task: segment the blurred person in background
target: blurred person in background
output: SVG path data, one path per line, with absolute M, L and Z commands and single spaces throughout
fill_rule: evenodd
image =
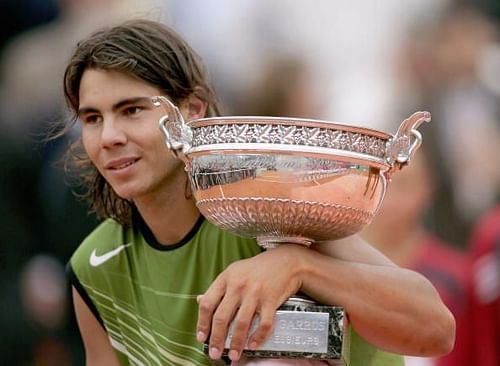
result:
M 54 366 L 66 366 L 78 362 L 83 354 L 75 327 L 68 325 L 68 310 L 66 301 L 56 295 L 49 302 L 39 301 L 47 298 L 36 296 L 41 291 L 52 289 L 49 294 L 66 294 L 67 289 L 63 273 L 55 266 L 35 265 L 31 260 L 41 253 L 47 253 L 50 258 L 54 258 L 54 251 L 46 240 L 42 205 L 39 198 L 36 183 L 39 179 L 40 159 L 32 150 L 31 146 L 14 141 L 6 134 L 0 133 L 0 165 L 2 166 L 0 184 L 0 229 L 2 233 L 2 241 L 0 245 L 0 365 L 27 365 L 42 364 Z M 38 308 L 42 304 L 54 320 L 47 323 L 43 319 L 45 312 L 40 313 Z M 45 277 L 47 281 L 32 281 L 38 277 Z M 43 350 L 52 349 L 48 358 Z
M 162 17 L 160 10 L 152 8 L 153 0 L 134 1 L 130 0 L 59 0 L 60 7 L 58 16 L 53 20 L 44 24 L 21 33 L 11 40 L 5 47 L 0 66 L 0 107 L 4 115 L 2 128 L 10 128 L 10 132 L 20 136 L 42 130 L 60 117 L 64 100 L 60 87 L 60 82 L 66 62 L 75 43 L 80 39 L 98 27 L 117 22 L 131 16 L 147 13 L 151 16 Z M 21 119 L 25 123 L 17 123 Z
M 475 365 L 486 366 L 496 366 L 500 364 L 500 243 L 500 204 L 482 214 L 475 224 L 469 243 L 470 254 L 472 262 L 473 283 L 472 321 L 474 326 L 472 334 L 473 338 L 473 348 L 475 352 Z
M 394 65 L 392 56 L 409 25 L 413 22 L 436 18 L 450 0 L 402 0 L 396 3 L 392 0 L 369 2 L 362 0 L 317 0 L 313 2 L 281 0 L 213 0 L 209 2 L 202 0 L 170 0 L 171 19 L 176 28 L 199 50 L 213 71 L 215 86 L 227 106 L 227 110 L 234 114 L 233 101 L 235 97 L 244 98 L 250 93 L 256 78 L 260 78 L 261 71 L 266 69 L 269 58 L 284 53 L 305 63 L 317 92 L 325 101 L 321 109 L 321 119 L 362 123 L 367 127 L 386 128 L 388 121 L 398 120 L 406 115 L 399 110 L 394 111 L 394 99 L 390 92 L 392 83 Z
M 71 336 L 68 332 L 67 326 L 68 312 L 67 284 L 64 274 L 64 267 L 53 255 L 35 254 L 29 260 L 24 267 L 21 277 L 20 290 L 22 308 L 26 318 L 38 332 L 40 337 L 30 352 L 32 359 L 30 363 L 34 365 L 72 365 L 77 361 L 68 341 L 65 337 Z
M 65 301 L 67 288 L 61 263 L 39 261 L 35 259 L 39 254 L 50 250 L 45 236 L 43 220 L 43 208 L 36 183 L 39 179 L 42 159 L 34 150 L 33 144 L 24 136 L 14 135 L 8 126 L 12 124 L 24 125 L 26 121 L 19 119 L 8 119 L 6 111 L 7 105 L 0 100 L 0 163 L 2 167 L 0 174 L 0 209 L 2 240 L 0 244 L 0 365 L 54 365 L 69 366 L 81 360 L 81 348 L 76 341 L 72 344 L 72 339 L 77 338 L 77 333 L 68 329 L 67 322 L 69 312 Z M 0 40 L 0 56 L 7 54 L 11 44 L 15 43 L 17 36 L 57 20 L 61 10 L 55 1 L 24 1 L 2 1 L 0 14 L 2 30 Z M 40 295 L 45 289 L 50 290 L 51 299 Z M 8 71 L 4 70 L 0 78 L 1 86 Z M 3 66 L 3 58 L 0 58 L 0 66 Z M 46 258 L 53 258 L 50 253 Z M 49 315 L 47 322 L 44 315 Z
M 277 53 L 266 58 L 262 65 L 261 73 L 255 76 L 253 82 L 249 84 L 247 93 L 235 97 L 231 108 L 235 115 L 255 115 L 281 117 L 320 118 L 324 109 L 325 101 L 319 94 L 314 85 L 313 73 L 308 63 L 297 55 L 281 54 Z
M 500 364 L 500 354 L 498 350 L 500 343 L 500 281 L 499 238 L 500 218 L 498 207 L 500 195 L 500 165 L 493 160 L 498 154 L 500 142 L 500 44 L 498 39 L 500 26 L 500 4 L 496 1 L 457 1 L 437 22 L 417 27 L 404 47 L 403 73 L 399 74 L 401 97 L 400 105 L 404 110 L 410 106 L 427 106 L 433 115 L 433 123 L 426 127 L 424 139 L 429 152 L 430 162 L 434 167 L 436 186 L 433 201 L 425 221 L 431 230 L 449 243 L 467 250 L 473 266 L 468 270 L 471 285 L 470 308 L 467 323 L 471 325 L 469 347 L 472 351 L 470 365 L 491 366 Z M 457 333 L 460 327 L 460 319 L 457 317 Z M 489 12 L 481 12 L 477 6 Z
M 58 0 L 48 0 L 44 1 L 34 0 L 4 0 L 0 2 L 0 58 L 5 46 L 17 35 L 23 32 L 51 21 L 57 18 L 59 14 L 59 7 Z
M 455 246 L 440 239 L 428 229 L 424 223 L 425 214 L 431 205 L 435 195 L 434 172 L 422 147 L 415 155 L 407 167 L 393 176 L 388 186 L 387 192 L 381 207 L 373 221 L 362 233 L 363 237 L 398 265 L 417 271 L 430 280 L 438 291 L 441 297 L 456 319 L 456 337 L 454 349 L 450 354 L 439 358 L 406 358 L 406 366 L 462 366 L 483 365 L 472 358 L 473 351 L 470 333 L 473 320 L 470 316 L 470 272 L 466 253 Z
M 496 156 L 500 145 L 500 94 L 496 94 L 485 81 L 496 78 L 494 73 L 485 78 L 482 67 L 491 47 L 498 43 L 498 24 L 472 7 L 452 6 L 437 22 L 420 24 L 408 39 L 402 50 L 401 72 L 398 76 L 400 97 L 396 102 L 403 110 L 426 107 L 433 114 L 433 123 L 426 127 L 426 143 L 434 170 L 441 172 L 436 177 L 436 190 L 433 203 L 426 219 L 434 232 L 447 241 L 462 248 L 466 246 L 472 224 L 482 212 L 495 204 L 500 196 L 500 164 L 491 164 L 491 157 Z

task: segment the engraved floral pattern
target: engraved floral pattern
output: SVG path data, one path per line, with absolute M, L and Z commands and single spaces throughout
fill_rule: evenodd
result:
M 197 147 L 205 145 L 221 144 L 226 143 L 253 143 L 276 144 L 309 146 L 329 148 L 342 150 L 369 155 L 380 158 L 385 158 L 386 152 L 386 140 L 378 137 L 346 131 L 316 127 L 290 125 L 268 124 L 249 123 L 241 124 L 236 123 L 232 124 L 211 125 L 193 128 L 193 136 L 192 147 Z
M 280 237 L 301 237 L 306 239 L 313 237 L 317 240 L 332 240 L 354 234 L 371 221 L 374 215 L 372 212 L 330 203 L 315 202 L 287 199 L 248 197 L 227 197 L 197 200 L 197 205 L 201 212 L 211 221 L 223 229 L 238 233 L 243 236 L 256 237 L 274 237 L 278 242 Z M 258 242 L 263 246 L 272 247 L 273 243 Z

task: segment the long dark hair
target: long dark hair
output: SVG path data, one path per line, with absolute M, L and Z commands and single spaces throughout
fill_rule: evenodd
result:
M 79 106 L 79 91 L 82 75 L 86 69 L 98 69 L 119 71 L 143 81 L 159 89 L 175 103 L 179 103 L 191 94 L 208 103 L 207 117 L 219 115 L 219 106 L 214 92 L 209 82 L 206 70 L 200 57 L 174 30 L 163 24 L 153 21 L 141 19 L 127 21 L 117 26 L 102 29 L 94 33 L 86 39 L 78 43 L 64 74 L 64 93 L 67 104 L 72 114 L 69 122 L 57 133 L 57 137 L 65 135 L 77 121 L 77 113 Z M 130 224 L 133 203 L 118 196 L 94 166 L 84 151 L 81 139 L 78 139 L 71 144 L 65 157 L 65 167 L 69 173 L 77 172 L 85 191 L 80 196 L 89 202 L 91 211 L 101 218 L 112 218 L 125 225 Z

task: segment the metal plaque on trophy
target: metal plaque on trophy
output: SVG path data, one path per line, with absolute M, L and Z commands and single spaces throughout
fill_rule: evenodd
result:
M 178 108 L 165 97 L 159 96 L 152 99 L 154 105 L 165 107 L 166 113 L 160 120 L 160 127 L 165 136 L 165 144 L 185 165 L 199 211 L 210 221 L 221 228 L 243 236 L 255 238 L 261 247 L 268 249 L 291 243 L 308 246 L 315 242 L 340 239 L 356 233 L 371 222 L 382 202 L 390 176 L 408 163 L 422 142 L 422 138 L 417 128 L 424 122 L 430 122 L 430 112 L 417 112 L 402 122 L 394 135 L 372 129 L 346 124 L 309 119 L 251 116 L 230 116 L 199 119 L 185 122 Z M 342 361 L 343 337 L 346 321 L 342 307 L 319 304 L 299 294 L 287 300 L 277 311 L 273 333 L 256 351 L 244 350 L 243 354 L 248 357 L 281 358 L 310 358 Z M 230 329 L 225 346 L 229 347 L 232 334 Z M 257 327 L 258 317 L 252 326 Z

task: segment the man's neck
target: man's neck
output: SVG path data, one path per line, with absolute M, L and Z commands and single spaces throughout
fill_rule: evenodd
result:
M 177 190 L 171 190 L 159 197 L 150 198 L 146 200 L 141 200 L 135 203 L 140 214 L 158 242 L 167 245 L 179 242 L 186 236 L 193 227 L 200 216 L 200 212 L 197 208 L 193 197 L 188 198 Z

